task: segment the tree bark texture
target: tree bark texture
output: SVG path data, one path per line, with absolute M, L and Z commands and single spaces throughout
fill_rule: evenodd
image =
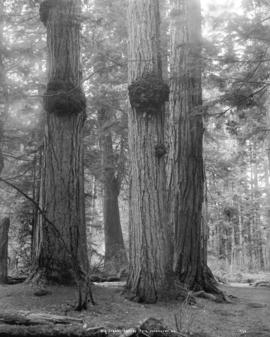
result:
M 8 279 L 8 235 L 10 224 L 10 219 L 6 217 L 1 221 L 0 226 L 0 284 L 3 283 L 1 284 L 7 283 Z
M 82 140 L 85 115 L 85 99 L 81 89 L 80 44 L 80 3 L 75 0 L 59 0 L 55 1 L 42 1 L 40 9 L 40 16 L 47 29 L 48 65 L 48 81 L 47 90 L 44 96 L 44 107 L 46 111 L 46 119 L 43 162 L 41 184 L 40 205 L 44 213 L 40 215 L 39 228 L 36 233 L 37 242 L 36 247 L 36 253 L 38 269 L 46 280 L 61 283 L 72 283 L 76 281 L 86 290 L 87 286 L 88 264 L 85 219 L 84 191 L 83 150 Z
M 203 128 L 201 74 L 201 64 L 200 60 L 201 50 L 201 16 L 199 0 L 171 0 L 171 55 L 170 108 L 170 150 L 168 162 L 168 187 L 169 193 L 168 202 L 170 209 L 169 221 L 174 230 L 174 253 L 173 268 L 182 283 L 189 289 L 203 289 L 210 292 L 213 286 L 208 282 L 211 277 L 211 272 L 204 261 L 205 257 L 202 251 L 202 209 L 204 189 L 203 150 Z
M 152 74 L 162 82 L 162 73 L 160 47 L 160 36 L 159 27 L 160 23 L 159 12 L 159 2 L 155 0 L 130 0 L 128 13 L 129 31 L 129 95 L 132 102 L 131 88 L 132 84 L 138 84 L 140 94 L 137 101 L 132 103 L 129 112 L 129 138 L 130 160 L 130 246 L 129 251 L 130 263 L 127 287 L 136 296 L 136 300 L 144 302 L 154 302 L 163 297 L 168 285 L 171 271 L 167 228 L 164 205 L 165 179 L 164 144 L 164 100 L 155 104 L 146 98 L 151 90 L 151 85 L 155 86 L 157 82 L 151 81 L 150 87 L 140 88 L 140 83 L 146 74 Z
M 110 120 L 110 113 L 102 108 L 99 112 L 100 140 L 102 172 L 102 177 L 104 189 L 103 192 L 103 212 L 104 224 L 105 248 L 104 269 L 107 274 L 118 274 L 120 270 L 127 267 L 127 257 L 123 237 L 120 219 L 119 206 L 118 199 L 120 191 L 120 186 L 121 182 L 119 177 L 118 177 L 113 146 L 112 134 L 110 130 L 104 127 Z

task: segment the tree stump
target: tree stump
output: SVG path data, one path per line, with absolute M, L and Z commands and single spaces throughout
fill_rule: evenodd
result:
M 0 226 L 0 284 L 3 284 L 8 283 L 8 270 L 7 266 L 8 258 L 8 233 L 10 224 L 10 220 L 7 216 L 1 221 Z

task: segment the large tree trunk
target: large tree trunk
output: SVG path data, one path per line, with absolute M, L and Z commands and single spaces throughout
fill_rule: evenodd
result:
M 99 110 L 100 141 L 102 168 L 102 177 L 104 189 L 103 190 L 103 213 L 104 223 L 105 245 L 105 250 L 104 269 L 107 274 L 115 274 L 119 273 L 121 269 L 127 267 L 127 257 L 122 232 L 120 220 L 119 205 L 118 200 L 121 182 L 117 175 L 116 166 L 113 149 L 112 136 L 111 132 L 106 126 L 110 120 L 110 116 L 108 112 L 103 109 Z
M 212 274 L 207 266 L 202 251 L 201 229 L 204 182 L 202 146 L 203 142 L 202 91 L 201 86 L 201 64 L 200 60 L 201 48 L 201 17 L 199 0 L 171 0 L 171 72 L 170 95 L 170 127 L 171 135 L 169 160 L 168 161 L 169 171 L 170 218 L 170 222 L 174 229 L 175 242 L 174 247 L 174 269 L 180 280 L 187 288 L 196 290 L 201 289 L 212 292 L 219 292 L 210 280 L 214 280 Z
M 8 279 L 8 235 L 10 223 L 10 219 L 9 218 L 5 218 L 1 221 L 0 226 L 0 284 L 7 283 Z
M 165 178 L 165 168 L 164 155 L 166 151 L 164 145 L 164 103 L 168 98 L 168 87 L 162 80 L 162 73 L 160 47 L 159 19 L 159 2 L 155 0 L 129 0 L 129 84 L 129 94 L 131 106 L 129 113 L 129 134 L 130 168 L 130 265 L 127 287 L 134 294 L 137 301 L 154 302 L 165 296 L 171 274 L 171 262 L 169 246 L 168 229 L 164 208 Z
M 47 28 L 48 62 L 48 81 L 47 90 L 44 96 L 44 107 L 47 113 L 45 130 L 44 155 L 42 173 L 40 203 L 43 212 L 40 217 L 36 248 L 38 273 L 48 281 L 55 281 L 62 284 L 77 282 L 83 293 L 84 298 L 82 306 L 86 306 L 88 287 L 88 264 L 85 221 L 84 194 L 83 147 L 82 139 L 85 116 L 85 98 L 80 86 L 81 77 L 80 58 L 80 6 L 77 0 L 58 0 L 53 2 L 49 1 L 42 1 L 40 9 L 40 18 Z

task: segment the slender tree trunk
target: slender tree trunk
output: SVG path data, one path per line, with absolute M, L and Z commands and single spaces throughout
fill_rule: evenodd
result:
M 245 247 L 243 237 L 243 220 L 242 203 L 242 199 L 240 196 L 238 203 L 238 214 L 239 232 L 239 263 L 240 271 L 244 265 L 243 257 L 245 253 Z
M 110 119 L 109 113 L 104 110 L 100 110 L 99 113 L 100 135 L 100 144 L 102 155 L 102 170 L 103 172 L 102 177 L 104 189 L 103 192 L 103 211 L 104 223 L 105 245 L 105 250 L 104 269 L 107 274 L 116 274 L 120 272 L 120 270 L 127 267 L 127 257 L 122 232 L 120 220 L 119 206 L 118 199 L 120 191 L 120 181 L 117 175 L 113 150 L 112 135 L 110 130 L 103 128 Z
M 266 231 L 264 235 L 266 236 L 264 238 L 265 240 L 264 258 L 265 264 L 265 268 L 266 270 L 270 270 L 270 232 L 268 229 L 268 227 L 270 223 L 270 193 L 269 174 L 269 167 L 270 161 L 269 163 L 268 158 L 264 165 L 265 173 L 265 180 L 266 194 L 267 192 L 265 215 L 267 222 L 268 226 L 265 227 Z
M 83 147 L 82 139 L 85 116 L 85 98 L 80 86 L 81 77 L 80 56 L 80 3 L 75 0 L 58 0 L 56 1 L 42 1 L 40 8 L 40 17 L 47 29 L 48 63 L 48 81 L 47 90 L 44 96 L 44 107 L 47 114 L 46 119 L 44 150 L 44 157 L 42 171 L 40 202 L 43 212 L 40 217 L 39 226 L 37 233 L 37 262 L 38 272 L 48 281 L 55 281 L 62 284 L 77 282 L 79 289 L 79 299 L 78 310 L 87 307 L 88 285 L 88 264 L 85 219 L 84 192 Z
M 7 115 L 8 105 L 8 90 L 6 82 L 6 73 L 4 65 L 4 52 L 5 48 L 3 44 L 3 37 L 4 15 L 4 5 L 5 1 L 3 0 L 0 4 L 0 175 L 2 171 L 4 166 L 3 147 L 3 145 L 4 123 Z
M 8 103 L 8 91 L 6 81 L 6 74 L 4 64 L 4 54 L 3 37 L 4 15 L 4 5 L 5 1 L 3 0 L 0 4 L 0 176 L 4 167 L 3 145 L 4 127 L 4 123 L 7 115 Z M 8 234 L 10 223 L 9 218 L 3 218 L 0 224 L 0 283 L 7 283 L 8 277 Z
M 257 153 L 258 149 L 255 143 L 254 146 L 254 197 L 254 212 L 255 234 L 255 244 L 256 260 L 256 264 L 259 269 L 260 270 L 264 270 L 264 263 L 262 241 L 262 232 L 261 228 L 260 211 L 260 204 L 259 206 L 260 201 L 258 200 L 259 196 L 259 192 L 258 173 L 258 166 Z
M 39 205 L 40 205 L 41 178 L 42 156 L 43 154 L 43 150 L 44 149 L 40 148 L 35 156 L 34 162 L 33 165 L 33 193 L 32 197 L 35 202 Z M 32 220 L 31 241 L 31 255 L 32 263 L 35 263 L 35 258 L 37 249 L 35 245 L 38 241 L 36 238 L 37 233 L 38 229 L 39 213 L 38 209 L 34 205 L 33 210 Z
M 158 0 L 129 0 L 129 64 L 129 94 L 131 106 L 129 113 L 130 182 L 130 265 L 127 286 L 136 300 L 150 303 L 167 296 L 171 274 L 171 263 L 167 224 L 164 207 L 165 197 L 165 165 L 164 156 L 166 151 L 164 144 L 164 103 L 168 98 L 168 87 L 162 80 L 159 24 L 160 26 L 159 5 Z
M 171 0 L 171 52 L 170 117 L 170 127 L 171 135 L 169 161 L 169 193 L 172 197 L 171 203 L 170 222 L 174 227 L 175 242 L 174 247 L 174 270 L 177 274 L 180 281 L 190 289 L 202 289 L 212 292 L 220 292 L 214 285 L 213 276 L 204 260 L 202 250 L 201 229 L 204 182 L 202 149 L 203 137 L 202 99 L 201 78 L 201 64 L 200 60 L 201 50 L 201 17 L 199 0 Z
M 270 133 L 268 130 L 266 138 L 266 145 L 267 163 L 265 173 L 266 171 L 266 178 L 267 198 L 267 212 L 268 226 L 266 236 L 266 254 L 267 258 L 268 270 L 270 270 L 270 232 L 269 228 L 270 218 L 270 186 L 269 182 L 270 162 Z M 270 102 L 268 102 L 268 109 L 266 109 L 266 122 L 267 128 L 269 131 L 270 127 L 270 110 L 269 108 Z
M 207 184 L 205 172 L 205 168 L 204 171 L 204 175 L 205 179 L 204 184 L 204 198 L 202 206 L 202 217 L 201 226 L 202 224 L 201 233 L 201 250 L 202 262 L 203 264 L 207 264 L 207 247 L 208 243 L 209 231 L 208 220 L 209 222 L 208 215 L 208 208 L 207 189 Z
M 250 215 L 249 216 L 249 250 L 250 260 L 249 267 L 251 271 L 255 268 L 256 262 L 255 264 L 256 259 L 255 254 L 255 248 L 254 244 L 255 240 L 255 219 L 254 210 L 255 206 L 254 195 L 254 181 L 255 183 L 254 171 L 253 160 L 254 152 L 252 144 L 250 144 L 249 148 L 249 152 L 250 178 L 251 198 L 251 204 L 252 210 Z
M 8 235 L 10 223 L 10 219 L 9 218 L 5 218 L 1 221 L 0 226 L 0 284 L 7 283 L 8 279 Z

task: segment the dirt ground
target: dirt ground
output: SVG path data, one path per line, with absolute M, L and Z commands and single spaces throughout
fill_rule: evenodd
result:
M 177 302 L 163 303 L 152 305 L 147 305 L 130 302 L 121 295 L 122 287 L 111 284 L 96 284 L 93 288 L 94 297 L 98 305 L 90 306 L 87 312 L 78 313 L 72 310 L 72 306 L 75 302 L 76 290 L 71 287 L 54 286 L 49 288 L 52 294 L 40 297 L 34 295 L 36 288 L 26 284 L 17 284 L 15 285 L 0 285 L 0 310 L 8 309 L 17 310 L 29 310 L 35 312 L 43 312 L 73 316 L 83 318 L 88 327 L 102 327 L 109 329 L 136 327 L 145 319 L 151 317 L 162 319 L 169 328 L 175 329 L 175 315 L 177 316 L 183 333 L 188 331 L 190 334 L 201 333 L 196 336 L 225 337 L 247 336 L 249 337 L 270 336 L 270 288 L 257 288 L 246 285 L 220 286 L 227 294 L 237 296 L 235 303 L 221 304 L 198 298 L 196 306 L 191 306 Z

